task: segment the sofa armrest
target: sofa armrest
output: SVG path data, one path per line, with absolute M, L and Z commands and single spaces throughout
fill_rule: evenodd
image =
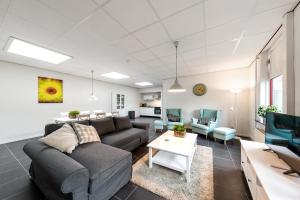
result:
M 150 126 L 149 123 L 136 122 L 132 122 L 132 126 L 135 128 L 138 128 L 143 129 L 147 131 L 148 131 Z
M 86 192 L 88 189 L 89 173 L 87 169 L 79 163 L 70 157 L 53 148 L 50 147 L 39 141 L 34 141 L 26 144 L 23 149 L 26 154 L 31 158 L 33 163 L 36 163 L 47 176 L 50 179 L 44 181 L 50 181 L 56 189 L 63 193 L 71 193 L 79 188 L 86 188 Z

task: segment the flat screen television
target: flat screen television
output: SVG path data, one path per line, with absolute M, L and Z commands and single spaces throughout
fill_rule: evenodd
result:
M 284 146 L 288 148 L 296 154 L 300 156 L 300 117 L 298 116 L 289 115 L 280 113 L 269 112 L 266 114 L 265 135 L 265 141 L 267 144 L 271 144 L 275 145 Z
M 266 114 L 265 135 L 265 141 L 267 145 L 268 143 L 269 148 L 273 151 L 291 167 L 291 170 L 284 172 L 287 174 L 296 173 L 300 176 L 300 116 L 295 116 L 278 113 L 269 112 Z

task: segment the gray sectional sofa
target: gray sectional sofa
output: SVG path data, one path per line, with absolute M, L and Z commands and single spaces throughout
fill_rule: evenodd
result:
M 71 154 L 65 154 L 55 149 L 50 147 L 39 141 L 34 141 L 27 143 L 24 147 L 24 151 L 32 160 L 30 170 L 30 174 L 34 182 L 49 200 L 105 200 L 109 199 L 122 187 L 131 179 L 132 167 L 132 156 L 130 152 L 139 146 L 148 142 L 148 134 L 149 124 L 139 123 L 131 123 L 127 117 L 116 117 L 112 118 L 106 118 L 98 120 L 83 121 L 77 122 L 82 124 L 94 126 L 98 133 L 101 139 L 101 143 L 88 143 L 79 145 Z M 45 126 L 45 135 L 49 134 L 63 126 L 63 124 L 50 124 Z

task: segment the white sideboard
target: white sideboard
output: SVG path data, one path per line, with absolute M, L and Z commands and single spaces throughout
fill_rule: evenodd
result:
M 296 176 L 283 175 L 284 169 L 289 169 L 289 166 L 274 153 L 272 152 L 263 151 L 263 149 L 267 148 L 266 144 L 262 143 L 243 140 L 241 140 L 241 165 L 245 175 L 253 200 L 300 200 L 300 177 Z

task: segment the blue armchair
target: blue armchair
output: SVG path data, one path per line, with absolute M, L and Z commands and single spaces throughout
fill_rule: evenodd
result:
M 175 108 L 171 108 L 173 109 L 166 109 L 167 121 L 167 126 L 168 130 L 173 130 L 173 129 L 175 125 L 184 125 L 184 121 L 182 117 L 182 113 L 181 109 Z
M 193 132 L 205 135 L 207 140 L 208 135 L 209 135 L 213 133 L 214 129 L 215 128 L 220 126 L 221 115 L 221 111 L 219 110 L 201 109 L 200 108 L 199 114 L 199 118 L 192 118 L 192 124 L 191 122 L 192 128 L 192 132 Z M 199 123 L 198 123 L 200 119 L 201 122 L 201 119 L 209 119 L 207 125 Z

